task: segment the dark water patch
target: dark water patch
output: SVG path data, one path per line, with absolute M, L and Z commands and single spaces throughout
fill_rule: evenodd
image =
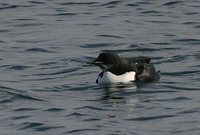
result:
M 52 129 L 60 128 L 64 128 L 64 126 L 44 126 L 44 123 L 36 122 L 25 122 L 23 123 L 24 127 L 20 128 L 20 130 L 29 129 L 30 129 L 30 128 L 35 130 L 38 131 L 46 131 Z
M 183 22 L 182 24 L 190 25 L 199 24 L 200 24 L 199 22 L 196 22 L 191 21 L 187 22 Z
M 76 112 L 72 112 L 74 113 L 71 113 L 65 116 L 69 117 L 74 116 L 76 117 L 86 116 L 88 115 L 80 113 Z
M 31 44 L 40 43 L 41 44 L 43 42 L 48 42 L 48 40 L 40 39 L 42 40 L 36 40 L 30 39 L 32 40 L 17 40 L 14 42 L 20 43 L 24 43 Z M 34 31 L 33 33 L 35 33 Z M 13 46 L 13 48 L 14 48 L 14 47 Z
M 137 4 L 130 3 L 125 6 L 136 7 L 140 5 Z
M 9 65 L 1 65 L 0 68 L 9 68 L 11 66 Z M 0 88 L 3 87 L 5 86 L 0 86 Z
M 192 109 L 178 112 L 178 114 L 185 114 L 198 113 L 200 112 L 200 108 L 194 108 L 196 109 Z
M 27 68 L 30 68 L 32 66 L 28 66 L 18 65 L 13 65 L 15 66 L 11 66 L 7 69 L 12 70 L 23 70 Z
M 177 115 L 159 115 L 161 116 L 156 116 L 142 117 L 134 118 L 126 119 L 124 120 L 133 121 L 147 121 L 160 119 L 169 118 L 179 116 Z
M 46 110 L 43 111 L 53 112 L 57 112 L 64 111 L 64 109 L 60 108 L 50 108 Z
M 43 42 L 47 42 L 47 40 L 46 40 L 40 39 L 42 40 L 17 40 L 14 42 L 21 43 L 30 43 L 28 44 L 40 43 L 41 44 Z
M 183 39 L 175 39 L 174 41 L 185 43 L 196 44 L 198 44 L 199 46 L 200 42 L 200 39 L 195 39 L 189 38 L 185 38 Z
M 5 41 L 1 40 L 0 39 L 0 44 L 5 43 L 7 43 Z M 6 51 L 0 50 L 0 52 L 4 52 Z
M 121 1 L 113 1 L 99 5 L 100 6 L 110 6 L 113 5 L 111 6 L 116 5 L 124 1 L 119 0 Z
M 17 5 L 5 5 L 7 6 L 0 7 L 0 10 L 10 9 L 14 9 L 20 7 Z
M 96 118 L 90 118 L 82 120 L 85 121 L 90 122 L 95 121 L 100 121 L 102 119 Z
M 41 126 L 35 128 L 36 131 L 41 131 L 39 132 L 44 131 L 51 130 L 52 129 L 65 128 L 64 126 L 42 126 L 40 127 Z
M 14 19 L 12 20 L 23 21 L 37 21 L 37 19 L 27 18 L 16 18 L 18 19 Z
M 53 87 L 47 89 L 51 90 L 50 89 L 53 91 L 61 91 L 70 89 L 72 86 L 68 84 L 63 84 L 65 85 L 57 86 L 56 86 L 52 88 Z
M 23 119 L 23 120 L 32 116 L 28 116 L 24 115 L 26 116 L 16 116 L 11 119 L 15 120 L 19 120 Z
M 10 87 L 2 86 L 0 86 L 0 91 L 3 91 L 8 93 L 12 93 L 13 92 L 9 92 L 11 91 L 9 90 L 14 91 L 16 90 Z
M 185 15 L 195 15 L 200 13 L 197 12 L 189 12 L 185 13 Z
M 113 92 L 105 92 L 104 94 L 100 99 L 101 101 L 112 100 L 112 101 L 115 100 L 120 103 L 123 103 L 121 102 L 126 103 L 124 99 L 125 99 L 125 96 L 130 94 L 130 93 L 128 94 L 119 93 Z M 135 93 L 133 92 L 132 92 L 133 95 Z M 120 96 L 121 95 L 123 96 Z
M 77 25 L 86 26 L 100 26 L 102 24 L 94 23 L 82 23 Z
M 136 8 L 136 10 L 140 11 L 144 11 L 146 9 L 142 8 Z M 141 14 L 141 16 L 142 16 L 142 15 Z
M 4 104 L 7 103 L 12 102 L 16 99 L 13 98 L 13 96 L 9 97 L 5 98 L 7 99 L 2 99 L 0 100 L 0 104 Z
M 166 42 L 155 42 L 150 44 L 159 45 L 170 45 L 170 43 Z
M 169 133 L 172 134 L 176 134 L 180 135 L 187 134 L 191 134 L 186 132 L 192 132 L 192 134 L 194 134 L 199 132 L 200 130 L 200 128 L 192 128 L 188 129 L 184 129 L 171 132 Z M 199 134 L 195 134 L 197 135 Z M 198 132 L 195 132 L 196 131 Z
M 46 101 L 44 100 L 33 96 L 29 96 L 31 95 L 20 93 L 22 94 L 17 93 L 19 94 L 15 93 L 16 97 L 16 98 L 21 99 L 33 100 L 38 101 Z
M 8 29 L 0 29 L 0 33 L 6 33 L 11 31 Z
M 90 5 L 99 4 L 99 2 L 68 2 L 64 3 L 60 3 L 60 5 Z
M 171 60 L 174 62 L 179 62 L 184 61 L 191 55 L 177 55 L 172 57 L 171 56 Z
M 20 130 L 26 129 L 33 128 L 44 125 L 43 123 L 35 122 L 27 122 L 23 123 L 24 127 L 20 128 Z
M 181 62 L 181 61 L 185 62 L 188 57 L 191 57 L 188 55 L 176 55 L 178 56 L 174 56 L 168 59 L 161 61 L 164 63 L 168 63 L 177 62 Z M 179 50 L 177 49 L 179 48 L 175 49 L 173 50 Z
M 79 14 L 76 13 L 57 13 L 59 14 L 55 14 L 55 16 L 74 16 Z
M 110 35 L 96 35 L 96 36 L 108 38 L 115 38 L 119 39 L 120 38 L 124 38 L 120 36 Z
M 159 14 L 160 12 L 159 11 L 151 10 L 149 11 L 142 11 L 141 14 Z
M 79 134 L 80 134 L 84 132 L 90 133 L 88 132 L 91 131 L 98 131 L 100 129 L 96 129 L 92 128 L 90 129 L 84 128 L 86 129 L 78 129 L 69 131 L 64 133 L 65 134 L 73 134 L 71 133 L 76 134 L 74 133 Z
M 152 20 L 150 21 L 146 21 L 144 22 L 156 23 L 161 24 L 170 23 L 170 21 L 156 21 Z
M 17 24 L 13 26 L 16 27 L 28 27 L 37 26 L 41 26 L 45 24 L 41 23 L 24 23 L 22 24 Z
M 179 0 L 175 1 L 170 1 L 163 4 L 162 6 L 173 6 L 179 4 L 183 4 L 183 1 L 177 1 Z
M 178 47 L 167 47 L 165 48 L 160 48 L 160 51 L 173 50 L 180 50 L 182 48 Z M 163 45 L 164 45 L 164 44 L 163 43 Z M 167 45 L 167 44 L 166 43 L 166 45 Z
M 54 53 L 54 52 L 46 49 L 40 48 L 29 48 L 31 49 L 27 49 L 24 51 L 30 52 L 34 52 L 47 53 Z
M 0 90 L 3 92 L 5 92 L 9 94 L 10 95 L 11 95 L 9 98 L 1 102 L 6 102 L 4 101 L 8 102 L 12 102 L 16 100 L 24 99 L 29 100 L 41 101 L 45 101 L 45 100 L 38 98 L 32 95 L 30 95 L 27 93 L 26 92 L 11 88 L 3 86 L 0 86 Z
M 43 63 L 38 64 L 41 66 L 45 66 L 56 65 L 58 63 L 56 62 L 47 62 Z
M 36 108 L 20 108 L 12 110 L 17 112 L 21 111 L 19 112 L 24 111 L 34 111 L 39 109 Z
M 74 109 L 78 110 L 87 109 L 91 110 L 102 111 L 109 111 L 107 110 L 99 107 L 89 106 L 85 106 L 76 108 Z
M 196 26 L 193 28 L 200 28 L 200 25 Z
M 177 97 L 169 100 L 172 101 L 181 101 L 184 100 L 182 101 L 189 100 L 193 100 L 191 98 L 185 97 Z
M 47 4 L 45 2 L 37 1 L 28 1 L 29 3 L 36 4 Z
M 92 15 L 94 13 L 88 12 L 83 12 L 82 14 L 88 15 Z
M 163 34 L 167 37 L 175 37 L 177 35 L 173 34 L 170 33 L 170 35 L 168 32 L 167 34 Z

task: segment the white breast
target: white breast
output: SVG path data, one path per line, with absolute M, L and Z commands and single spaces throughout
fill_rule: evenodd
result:
M 99 75 L 97 79 L 97 83 L 101 85 L 115 83 L 119 83 L 121 82 L 126 83 L 131 81 L 135 81 L 135 75 L 137 74 L 133 71 L 129 72 L 124 73 L 126 74 L 118 75 L 112 74 L 111 72 L 107 71 L 102 73 L 104 74 L 103 75 Z

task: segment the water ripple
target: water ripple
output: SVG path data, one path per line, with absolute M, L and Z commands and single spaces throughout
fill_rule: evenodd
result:
M 122 38 L 124 37 L 112 35 L 108 35 L 104 34 L 106 35 L 98 35 L 96 36 L 102 37 L 111 38 L 115 38 L 120 39 L 118 38 Z
M 73 133 L 79 134 L 83 132 L 87 132 L 88 134 L 88 131 L 95 131 L 95 132 L 99 130 L 100 129 L 89 129 L 85 128 L 83 129 L 78 129 L 69 131 L 64 133 L 65 134 L 73 134 L 71 133 L 75 134 Z
M 65 110 L 61 108 L 50 108 L 44 111 L 55 112 L 59 112 Z
M 99 107 L 89 106 L 82 106 L 84 107 L 74 108 L 77 110 L 85 109 L 94 110 L 103 111 L 107 111 L 107 110 Z
M 11 9 L 13 9 L 18 7 L 20 6 L 14 5 L 5 5 L 2 7 L 0 7 L 0 10 Z
M 76 13 L 57 13 L 59 14 L 55 14 L 55 16 L 74 16 L 79 14 Z
M 45 76 L 54 75 L 58 75 L 63 74 L 61 75 L 66 74 L 68 74 L 79 70 L 81 68 L 76 67 L 78 68 L 66 69 L 60 71 L 49 73 L 45 73 L 35 74 L 33 75 L 40 76 Z
M 47 4 L 45 2 L 37 1 L 28 1 L 29 3 L 36 4 Z
M 67 2 L 65 3 L 61 3 L 61 5 L 73 5 L 71 6 L 76 5 L 92 5 L 100 3 L 98 2 Z
M 158 116 L 154 116 L 144 117 L 140 117 L 127 119 L 125 120 L 132 121 L 148 121 L 152 120 L 161 119 L 174 117 L 178 116 L 176 115 L 160 115 Z
M 19 99 L 33 100 L 38 101 L 46 101 L 42 99 L 41 99 L 26 92 L 15 89 L 10 88 L 8 87 L 0 86 L 1 91 L 9 94 L 10 96 L 9 98 L 1 101 L 3 103 L 8 102 L 12 102 Z
M 24 51 L 31 52 L 36 52 L 49 53 L 53 53 L 54 51 L 49 50 L 41 48 L 31 48 Z
M 98 43 L 94 44 L 87 44 L 80 46 L 83 48 L 93 48 L 102 47 L 106 47 L 113 46 L 113 44 L 111 43 Z
M 100 6 L 114 6 L 124 1 L 119 0 L 121 1 L 113 1 L 99 5 Z
M 177 1 L 179 0 L 176 1 L 172 1 L 164 3 L 163 6 L 173 6 L 179 4 L 183 4 L 185 2 L 181 1 Z
M 6 69 L 13 70 L 23 70 L 31 67 L 31 66 L 17 65 L 9 66 L 8 64 L 9 67 Z
M 44 125 L 43 123 L 34 122 L 32 123 L 26 122 L 22 124 L 24 125 L 26 125 L 19 130 L 21 130 L 31 128 L 33 128 Z

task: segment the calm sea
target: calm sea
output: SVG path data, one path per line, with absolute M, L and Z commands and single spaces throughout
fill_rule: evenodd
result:
M 114 1 L 110 0 L 0 0 L 0 119 L 0 135 L 34 135 L 38 134 L 45 135 L 108 135 L 200 135 L 200 130 L 200 12 L 200 0 L 131 0 L 118 0 Z M 162 72 L 161 78 L 159 82 L 136 85 L 137 84 L 102 87 L 96 84 L 95 79 L 100 71 L 97 67 L 85 64 L 91 60 L 98 56 L 98 54 L 105 51 L 112 51 L 117 53 L 121 56 L 129 57 L 134 56 L 147 56 L 151 58 L 156 68 Z

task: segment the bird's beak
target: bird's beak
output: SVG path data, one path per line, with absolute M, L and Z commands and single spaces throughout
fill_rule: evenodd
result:
M 98 65 L 103 64 L 103 62 L 94 60 L 95 61 L 87 62 L 87 64 L 91 64 Z
M 103 62 L 101 61 L 93 60 L 95 61 L 87 62 L 87 64 L 93 64 L 97 66 L 103 70 L 106 70 L 106 68 Z

